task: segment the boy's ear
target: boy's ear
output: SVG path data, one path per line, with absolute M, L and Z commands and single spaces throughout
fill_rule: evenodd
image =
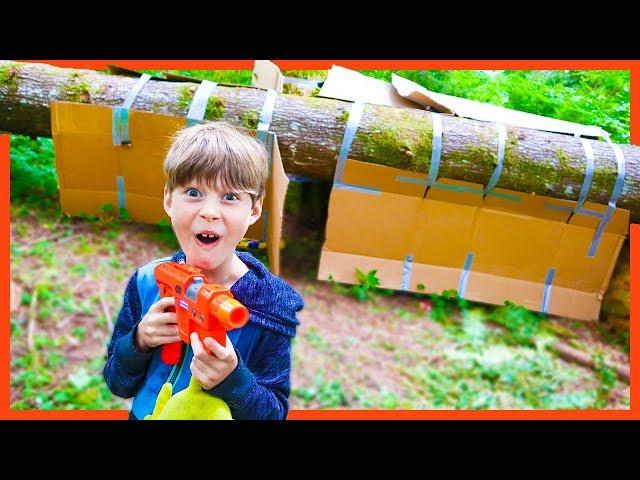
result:
M 170 212 L 170 211 L 172 204 L 171 194 L 168 190 L 166 184 L 164 188 L 163 200 L 163 204 L 165 212 L 171 217 Z
M 249 225 L 253 225 L 260 217 L 261 215 L 264 197 L 264 195 L 263 194 L 260 198 L 256 199 L 256 200 L 253 207 L 251 211 Z

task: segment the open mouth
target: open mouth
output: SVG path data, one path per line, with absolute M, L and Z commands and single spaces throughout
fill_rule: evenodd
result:
M 217 235 L 209 233 L 199 233 L 201 234 L 196 234 L 196 238 L 197 238 L 199 242 L 205 245 L 211 245 L 215 244 L 220 237 Z

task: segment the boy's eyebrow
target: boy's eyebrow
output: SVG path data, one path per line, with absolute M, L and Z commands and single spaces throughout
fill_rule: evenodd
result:
M 225 184 L 221 185 L 214 185 L 213 182 L 201 179 L 192 179 L 187 182 L 183 185 L 180 185 L 176 188 L 184 188 L 201 187 L 202 185 L 206 185 L 215 189 L 218 189 L 226 193 L 230 192 L 235 193 L 246 193 L 250 195 L 257 195 L 257 192 L 254 190 L 247 190 L 240 187 L 233 187 Z

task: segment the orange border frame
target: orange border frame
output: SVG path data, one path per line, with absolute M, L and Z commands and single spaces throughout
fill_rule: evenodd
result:
M 619 420 L 640 419 L 640 391 L 637 387 L 640 383 L 640 369 L 636 368 L 640 351 L 640 339 L 635 324 L 640 316 L 640 224 L 630 226 L 631 244 L 631 310 L 630 329 L 631 353 L 630 357 L 632 386 L 629 410 L 491 410 L 487 411 L 439 410 L 291 410 L 288 419 L 295 420 L 408 420 L 445 419 L 449 420 L 488 419 L 538 420 L 557 419 L 582 419 Z M 440 60 L 273 60 L 282 70 L 329 69 L 334 63 L 350 69 L 415 69 L 469 70 L 484 69 L 586 69 L 613 69 L 630 70 L 631 143 L 640 145 L 640 120 L 633 120 L 640 117 L 640 61 L 636 60 Z M 0 332 L 0 344 L 8 347 L 0 350 L 0 419 L 67 420 L 125 420 L 128 412 L 122 410 L 108 411 L 72 410 L 68 411 L 14 410 L 9 409 L 10 361 L 10 327 L 8 323 Z M 69 68 L 106 69 L 109 63 L 135 69 L 219 69 L 223 70 L 240 69 L 252 70 L 254 60 L 27 60 L 32 63 L 43 63 Z M 2 168 L 0 175 L 0 191 L 4 192 L 0 208 L 8 214 L 9 208 L 9 135 L 0 135 L 0 164 Z M 9 254 L 10 220 L 8 215 L 0 221 L 0 248 Z M 10 308 L 9 289 L 0 298 L 0 310 L 7 312 Z M 10 257 L 0 274 L 5 280 L 5 285 L 9 285 L 10 275 Z

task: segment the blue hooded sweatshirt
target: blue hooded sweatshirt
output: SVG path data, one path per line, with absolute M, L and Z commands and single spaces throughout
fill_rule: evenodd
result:
M 263 264 L 249 253 L 235 252 L 249 269 L 230 289 L 235 298 L 250 310 L 249 320 L 245 327 L 227 332 L 238 357 L 238 365 L 228 377 L 208 392 L 226 402 L 234 419 L 285 419 L 288 412 L 288 397 L 290 393 L 291 340 L 295 335 L 298 322 L 295 314 L 303 308 L 303 300 L 288 284 L 268 271 Z M 147 352 L 138 351 L 134 342 L 137 326 L 150 307 L 160 299 L 153 271 L 157 264 L 168 261 L 178 262 L 185 260 L 185 253 L 180 251 L 176 255 L 153 261 L 140 268 L 131 276 L 125 291 L 123 303 L 107 351 L 107 359 L 103 374 L 109 389 L 116 395 L 123 398 L 134 397 L 130 418 L 141 419 L 146 415 L 152 413 L 158 393 L 165 382 L 171 381 L 175 393 L 187 387 L 191 376 L 190 365 L 193 354 L 190 346 L 183 345 L 182 361 L 174 367 L 160 361 L 160 347 Z

